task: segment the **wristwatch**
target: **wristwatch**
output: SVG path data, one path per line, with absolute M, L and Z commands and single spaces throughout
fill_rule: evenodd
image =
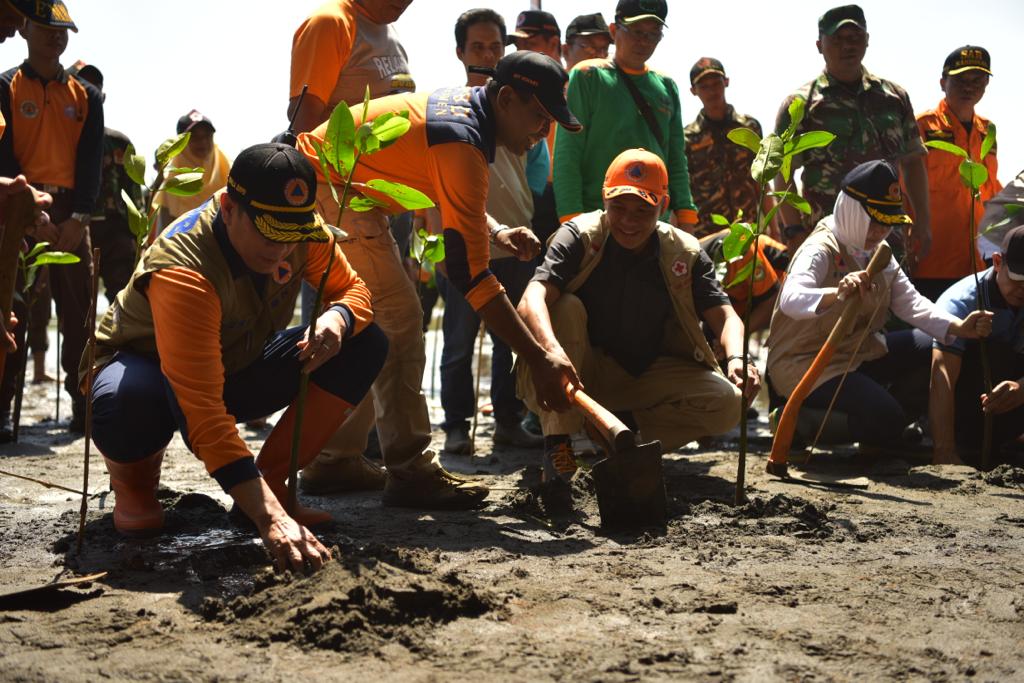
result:
M 84 226 L 88 226 L 91 222 L 92 216 L 90 213 L 80 212 L 76 212 L 71 214 L 71 218 L 79 222 Z

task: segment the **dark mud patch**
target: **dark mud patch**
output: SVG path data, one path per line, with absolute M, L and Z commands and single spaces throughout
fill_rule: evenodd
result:
M 506 493 L 497 504 L 498 511 L 507 515 L 540 523 L 545 526 L 560 526 L 569 521 L 585 521 L 588 517 L 598 515 L 596 485 L 590 472 L 582 470 L 575 475 L 568 486 L 558 483 L 551 485 L 542 484 L 541 467 L 524 467 L 513 490 Z
M 453 574 L 439 576 L 415 558 L 415 551 L 384 551 L 383 558 L 374 556 L 373 549 L 344 553 L 335 549 L 335 559 L 318 572 L 308 577 L 266 574 L 259 580 L 250 594 L 229 599 L 207 598 L 199 611 L 208 620 L 224 623 L 238 637 L 266 646 L 273 642 L 285 642 L 304 649 L 323 649 L 341 652 L 372 653 L 389 643 L 397 643 L 414 652 L 424 652 L 426 637 L 433 628 L 458 619 L 479 617 L 499 607 L 498 598 L 477 591 Z
M 826 539 L 836 535 L 838 528 L 835 522 L 829 518 L 829 513 L 836 508 L 833 504 L 812 502 L 799 497 L 782 494 L 777 494 L 770 497 L 754 496 L 743 505 L 735 506 L 715 501 L 703 501 L 689 506 L 686 514 L 691 518 L 708 517 L 720 519 L 723 525 L 747 529 L 756 533 L 783 534 L 805 539 Z
M 1007 488 L 1024 488 L 1024 468 L 1016 467 L 1006 464 L 998 466 L 992 470 L 982 474 L 983 480 L 989 485 Z

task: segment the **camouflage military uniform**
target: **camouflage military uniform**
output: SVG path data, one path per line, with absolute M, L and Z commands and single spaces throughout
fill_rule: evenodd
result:
M 909 96 L 903 88 L 864 70 L 860 85 L 854 90 L 838 82 L 825 72 L 786 98 L 779 111 L 776 124 L 776 133 L 782 133 L 789 125 L 788 107 L 795 97 L 800 96 L 806 100 L 806 114 L 797 131 L 826 130 L 838 136 L 828 147 L 810 150 L 794 159 L 794 173 L 799 165 L 803 167 L 802 182 L 803 194 L 812 206 L 813 215 L 803 217 L 806 226 L 813 227 L 824 216 L 832 212 L 842 178 L 857 165 L 866 161 L 883 159 L 895 162 L 907 156 L 926 153 L 916 122 Z
M 750 166 L 754 156 L 751 151 L 730 141 L 726 136 L 729 131 L 738 127 L 750 128 L 761 138 L 762 128 L 756 119 L 740 114 L 730 105 L 722 122 L 707 119 L 703 109 L 695 121 L 685 127 L 684 131 L 692 197 L 698 208 L 699 221 L 694 236 L 701 237 L 721 229 L 712 223 L 710 215 L 718 213 L 733 221 L 741 209 L 746 220 L 755 220 L 760 189 L 750 174 Z
M 130 279 L 135 264 L 135 242 L 128 225 L 127 211 L 120 193 L 125 190 L 139 208 L 143 207 L 140 187 L 128 177 L 123 164 L 124 151 L 132 143 L 123 133 L 106 127 L 104 134 L 100 193 L 90 225 L 90 233 L 93 247 L 101 251 L 100 272 L 106 291 L 107 298 L 111 301 Z

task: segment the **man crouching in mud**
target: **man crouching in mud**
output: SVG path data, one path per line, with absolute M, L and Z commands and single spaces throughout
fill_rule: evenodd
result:
M 283 144 L 260 144 L 242 151 L 231 168 L 226 189 L 170 225 L 144 254 L 129 283 L 103 317 L 98 330 L 93 395 L 93 441 L 104 456 L 116 500 L 113 514 L 116 530 L 127 536 L 155 535 L 163 527 L 163 509 L 155 496 L 164 452 L 176 429 L 214 478 L 256 526 L 278 569 L 319 569 L 331 554 L 306 527 L 330 520 L 330 514 L 298 506 L 290 515 L 284 510 L 300 373 L 310 374 L 298 466 L 312 460 L 368 391 L 386 357 L 388 340 L 372 320 L 369 291 L 331 239 L 314 207 L 317 182 L 314 168 L 299 152 Z M 334 248 L 334 260 L 324 292 L 325 304 L 310 340 L 301 328 L 284 329 L 292 317 L 302 278 L 317 287 Z M 235 425 L 288 407 L 254 460 Z

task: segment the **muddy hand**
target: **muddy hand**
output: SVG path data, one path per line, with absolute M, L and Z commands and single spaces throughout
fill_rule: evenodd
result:
M 311 373 L 333 357 L 340 351 L 347 326 L 341 313 L 336 310 L 328 310 L 316 320 L 312 339 L 303 338 L 295 344 L 300 350 L 298 358 L 303 364 L 303 373 Z
M 260 531 L 265 546 L 272 557 L 275 570 L 279 572 L 288 569 L 297 572 L 305 573 L 319 570 L 331 557 L 330 551 L 321 544 L 314 534 L 291 518 L 285 515 L 272 520 L 265 530 Z
M 560 412 L 565 412 L 573 406 L 566 389 L 567 385 L 582 389 L 582 384 L 572 363 L 560 348 L 553 352 L 546 352 L 539 362 L 530 365 L 538 402 L 542 409 Z

